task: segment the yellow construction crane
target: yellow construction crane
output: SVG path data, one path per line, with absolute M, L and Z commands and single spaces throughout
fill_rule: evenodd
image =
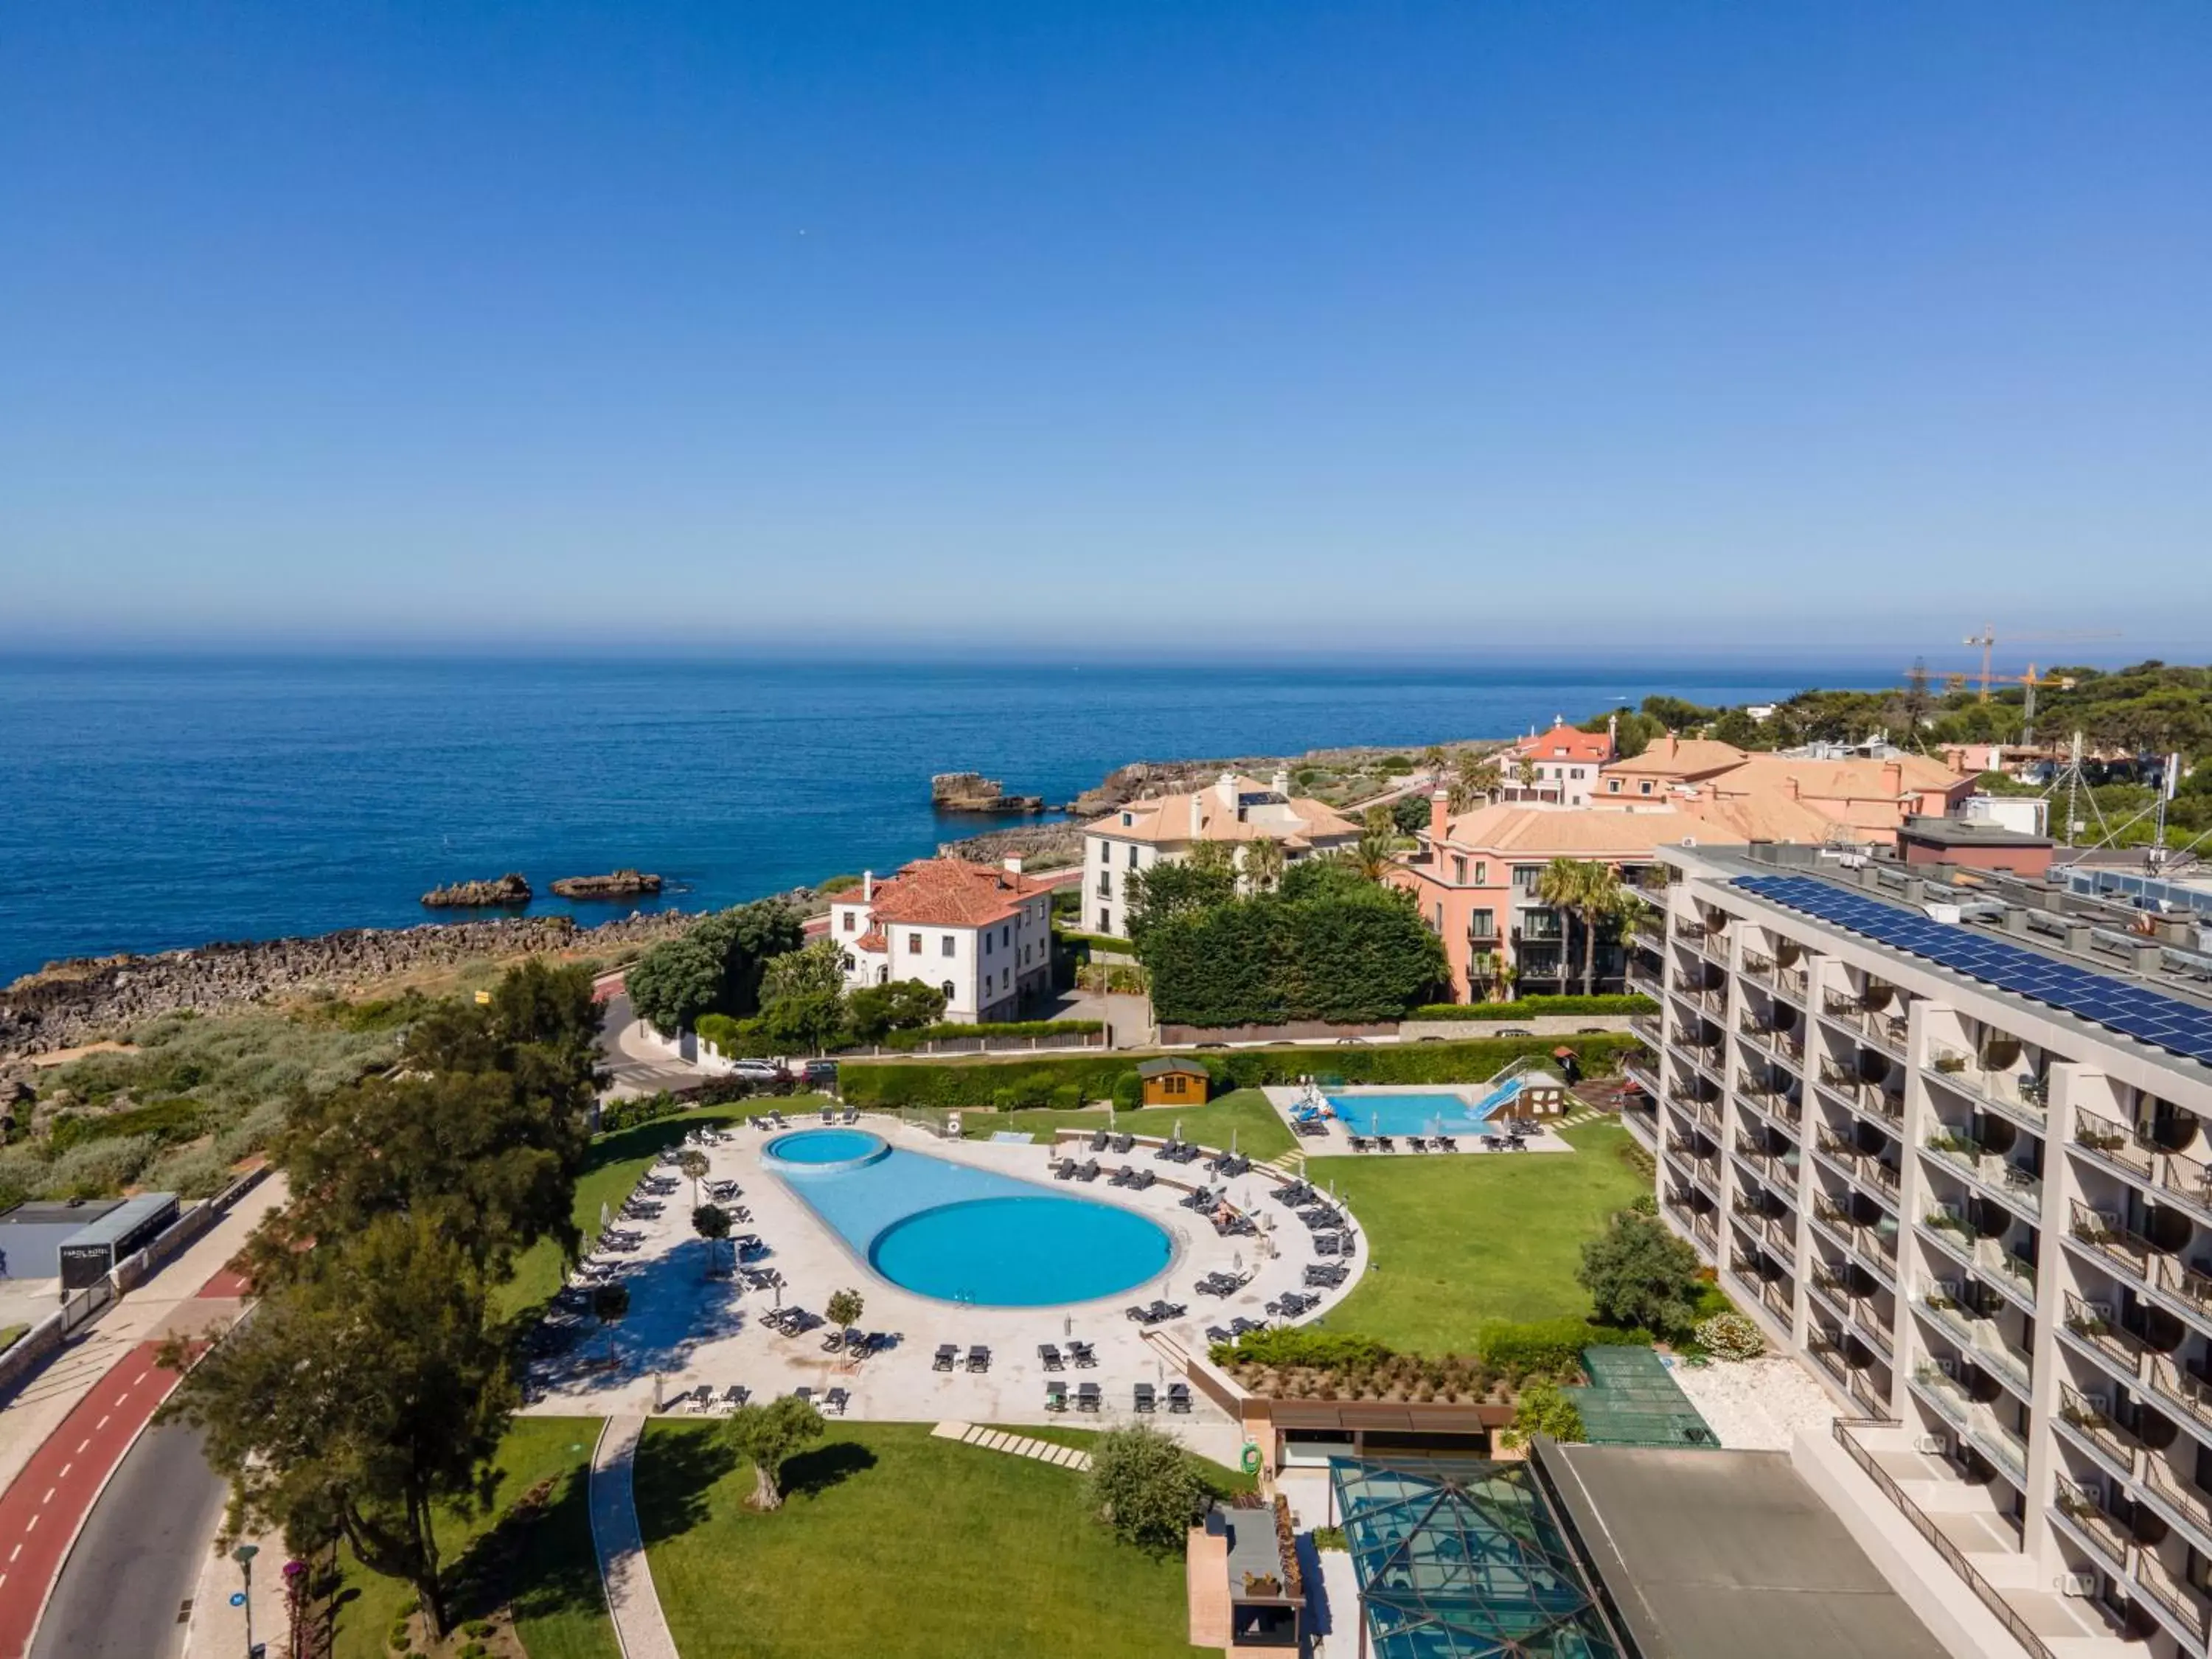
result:
M 2036 665 L 2030 662 L 2024 675 L 1993 674 L 1985 666 L 1980 676 L 1982 700 L 1988 698 L 1990 684 L 1996 684 L 2024 686 L 2023 722 L 2020 742 L 2024 746 L 2033 746 L 2036 692 L 2039 689 L 2073 690 L 2078 682 L 2071 676 L 2039 676 Z M 1965 672 L 1946 672 L 1942 676 L 1946 694 L 1964 691 L 1973 677 Z M 1916 665 L 1915 674 L 1924 678 L 1925 670 Z
M 2001 637 L 1995 633 L 1993 625 L 1986 623 L 1979 634 L 1966 636 L 1962 643 L 1971 647 L 1979 647 L 1982 652 L 1979 702 L 1989 702 L 1990 684 L 2001 680 L 2006 683 L 2026 683 L 2014 677 L 1993 675 L 1991 670 L 1992 652 Z M 2008 643 L 2076 641 L 2120 638 L 2117 630 L 2069 630 L 2012 633 L 2001 636 Z M 2029 681 L 2033 680 L 2034 665 L 2028 665 Z

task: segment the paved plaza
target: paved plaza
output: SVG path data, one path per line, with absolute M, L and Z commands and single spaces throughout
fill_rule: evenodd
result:
M 1102 1175 L 1091 1183 L 1054 1182 L 1048 1170 L 1061 1150 L 1047 1145 L 942 1139 L 925 1128 L 870 1114 L 860 1123 L 896 1146 L 1029 1181 L 1047 1191 L 1140 1212 L 1168 1231 L 1175 1249 L 1167 1271 L 1109 1299 L 1059 1307 L 1009 1308 L 957 1304 L 917 1295 L 883 1280 L 762 1161 L 770 1134 L 738 1123 L 707 1147 L 712 1182 L 735 1180 L 742 1193 L 732 1203 L 752 1212 L 735 1231 L 759 1235 L 769 1250 L 746 1265 L 776 1269 L 785 1282 L 774 1291 L 707 1275 L 708 1247 L 691 1232 L 690 1182 L 667 1199 L 660 1217 L 628 1224 L 645 1236 L 637 1250 L 614 1257 L 632 1297 L 627 1317 L 604 1332 L 586 1320 L 568 1349 L 532 1366 L 530 1412 L 561 1414 L 647 1414 L 680 1393 L 706 1383 L 718 1397 L 735 1383 L 762 1401 L 802 1388 L 847 1390 L 852 1418 L 987 1425 L 1064 1421 L 1094 1427 L 1133 1420 L 1134 1384 L 1150 1382 L 1164 1395 L 1156 1419 L 1208 1455 L 1232 1462 L 1242 1443 L 1235 1424 L 1197 1391 L 1190 1416 L 1168 1414 L 1164 1384 L 1182 1379 L 1181 1352 L 1205 1351 L 1205 1328 L 1243 1317 L 1272 1323 L 1265 1304 L 1304 1286 L 1304 1270 L 1316 1257 L 1307 1227 L 1268 1194 L 1284 1178 L 1261 1165 L 1228 1182 L 1231 1201 L 1259 1221 L 1260 1236 L 1219 1237 L 1207 1219 L 1176 1203 L 1194 1184 L 1222 1184 L 1200 1164 L 1170 1164 L 1141 1143 L 1129 1155 L 1097 1154 Z M 856 1288 L 866 1303 L 858 1329 L 888 1336 L 890 1346 L 856 1361 L 834 1350 L 827 1326 L 788 1337 L 762 1322 L 771 1309 L 795 1304 L 819 1316 L 835 1291 Z M 1345 1281 L 1304 1317 L 1316 1318 L 1357 1285 L 1369 1255 L 1355 1216 L 1345 1236 Z M 1047 1413 L 1047 1375 L 1074 1394 L 1084 1382 L 1100 1385 L 1103 1410 Z M 1097 1366 L 1047 1373 L 1037 1348 L 1073 1340 L 1094 1345 Z M 1123 1310 L 1157 1298 L 1188 1305 L 1186 1314 L 1146 1334 Z M 1108 1186 L 1106 1177 L 1125 1163 L 1153 1171 L 1157 1183 L 1140 1193 Z M 1251 1275 L 1228 1297 L 1198 1293 L 1195 1283 L 1212 1273 Z M 933 1369 L 934 1351 L 946 1343 L 959 1348 L 963 1363 L 951 1372 Z M 992 1351 L 988 1371 L 966 1369 L 967 1350 L 980 1344 Z M 815 1114 L 791 1114 L 793 1129 L 817 1123 Z

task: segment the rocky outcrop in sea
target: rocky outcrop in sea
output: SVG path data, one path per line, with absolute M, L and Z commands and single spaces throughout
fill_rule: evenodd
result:
M 658 895 L 664 884 L 661 876 L 626 868 L 608 874 L 557 878 L 550 884 L 554 895 L 573 900 L 599 901 Z
M 347 994 L 404 971 L 482 958 L 502 958 L 549 952 L 599 956 L 679 935 L 701 918 L 694 913 L 667 911 L 627 916 L 586 928 L 564 915 L 432 923 L 401 929 L 361 929 L 259 942 L 217 944 L 167 953 L 70 959 L 0 988 L 0 1061 L 118 1036 L 145 1019 L 185 1009 L 210 1012 L 314 994 Z
M 520 873 L 510 872 L 497 878 L 465 881 L 433 890 L 422 895 L 420 902 L 428 908 L 519 908 L 528 905 L 533 893 L 528 880 Z

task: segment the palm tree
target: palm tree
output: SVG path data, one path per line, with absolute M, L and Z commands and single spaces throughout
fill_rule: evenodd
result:
M 1441 744 L 1431 744 L 1422 751 L 1421 763 L 1423 769 L 1430 774 L 1432 779 L 1440 779 L 1448 761 L 1447 752 Z
M 1272 890 L 1281 878 L 1285 864 L 1284 850 L 1280 842 L 1269 836 L 1261 836 L 1248 845 L 1243 856 L 1243 872 L 1251 891 L 1256 894 Z
M 1478 799 L 1486 799 L 1495 794 L 1502 779 L 1497 761 L 1468 752 L 1461 753 L 1449 791 L 1448 809 L 1455 814 L 1470 810 Z
M 1583 994 L 1593 994 L 1595 975 L 1595 953 L 1598 929 L 1605 921 L 1620 915 L 1624 891 L 1613 870 L 1607 864 L 1559 857 L 1553 860 L 1538 878 L 1537 896 L 1544 903 L 1580 922 L 1583 928 Z
M 1524 788 L 1534 788 L 1540 781 L 1540 769 L 1534 759 L 1523 757 L 1514 765 L 1515 781 Z
M 1364 878 L 1379 884 L 1392 866 L 1398 838 L 1395 825 L 1385 806 L 1369 809 L 1363 831 L 1350 851 L 1351 860 Z

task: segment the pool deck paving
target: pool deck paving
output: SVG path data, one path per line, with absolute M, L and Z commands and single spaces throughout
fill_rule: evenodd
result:
M 1092 1462 L 1087 1452 L 1013 1433 L 991 1430 L 964 1422 L 951 1420 L 938 1423 L 931 1431 L 934 1437 L 947 1438 L 988 1449 L 1030 1458 L 1081 1473 L 1089 1472 Z
M 1104 1173 L 1127 1162 L 1153 1170 L 1158 1183 L 1146 1192 L 1050 1179 L 1054 1146 L 943 1139 L 921 1127 L 871 1114 L 860 1123 L 899 1147 L 1023 1178 L 1049 1192 L 1143 1212 L 1169 1232 L 1176 1250 L 1165 1272 L 1111 1297 L 1075 1305 L 1015 1308 L 947 1304 L 885 1281 L 761 1161 L 771 1133 L 738 1125 L 708 1151 L 713 1180 L 735 1179 L 751 1218 L 735 1231 L 760 1235 L 769 1252 L 749 1265 L 775 1268 L 786 1280 L 779 1292 L 708 1274 L 707 1246 L 691 1232 L 689 1182 L 666 1200 L 660 1217 L 625 1224 L 644 1235 L 637 1250 L 616 1258 L 632 1296 L 629 1315 L 605 1332 L 585 1324 L 569 1351 L 532 1367 L 527 1413 L 641 1416 L 703 1382 L 718 1395 L 735 1383 L 762 1401 L 805 1388 L 848 1390 L 848 1416 L 874 1420 L 1015 1425 L 1061 1419 L 1103 1428 L 1135 1420 L 1133 1385 L 1176 1380 L 1173 1351 L 1204 1352 L 1206 1328 L 1242 1316 L 1266 1322 L 1265 1304 L 1303 1285 L 1303 1267 L 1316 1257 L 1306 1227 L 1267 1195 L 1280 1176 L 1261 1166 L 1230 1183 L 1232 1200 L 1261 1220 L 1261 1236 L 1219 1237 L 1207 1220 L 1176 1202 L 1191 1183 L 1219 1184 L 1201 1166 L 1159 1163 L 1144 1147 L 1126 1157 L 1098 1154 Z M 857 1361 L 836 1352 L 825 1327 L 796 1337 L 780 1335 L 759 1320 L 771 1307 L 797 1304 L 819 1315 L 834 1291 L 856 1288 L 866 1302 L 859 1328 L 886 1335 L 890 1346 Z M 1189 1414 L 1147 1416 L 1204 1455 L 1233 1464 L 1243 1444 L 1240 1427 L 1199 1393 Z M 1073 1339 L 1093 1343 L 1097 1365 L 1050 1373 L 1073 1397 L 1085 1381 L 1100 1384 L 1102 1410 L 1048 1412 L 1039 1345 Z M 1150 1343 L 1124 1308 L 1158 1298 L 1188 1304 L 1185 1316 L 1156 1328 L 1170 1343 Z M 1353 1216 L 1343 1284 L 1305 1317 L 1318 1317 L 1355 1287 L 1367 1266 L 1367 1245 Z M 1249 1272 L 1250 1279 L 1228 1298 L 1196 1294 L 1194 1282 L 1212 1272 Z M 953 1371 L 933 1369 L 939 1346 L 955 1346 L 962 1357 Z M 987 1370 L 967 1370 L 967 1350 L 981 1344 L 991 1351 Z M 792 1115 L 791 1128 L 819 1127 L 815 1115 Z

